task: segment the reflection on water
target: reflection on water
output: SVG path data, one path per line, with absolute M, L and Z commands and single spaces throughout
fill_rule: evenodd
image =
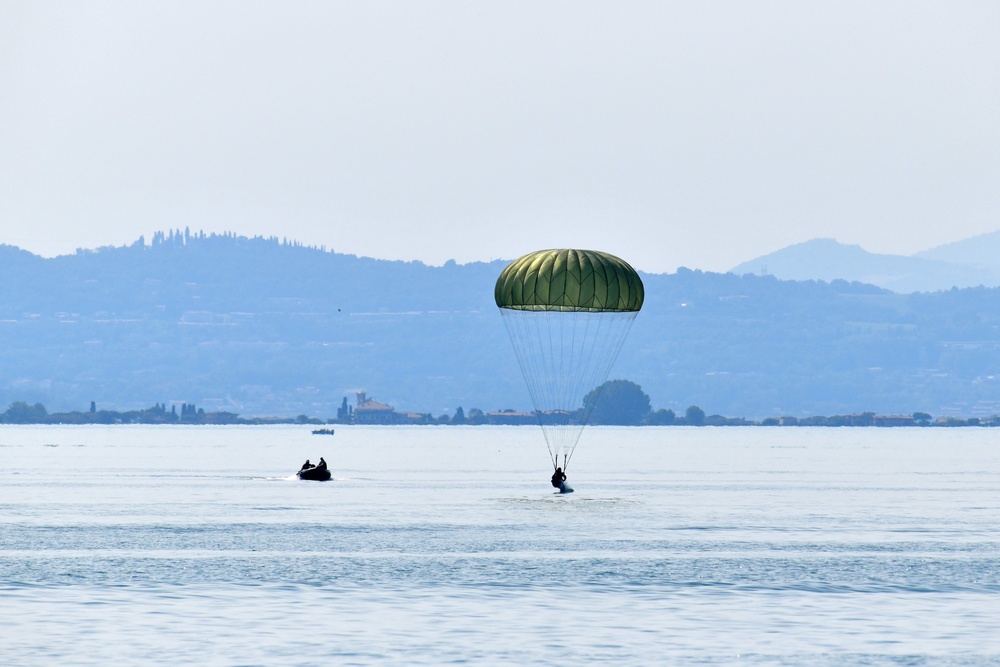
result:
M 987 429 L 597 429 L 586 432 L 568 475 L 577 493 L 559 496 L 548 484 L 547 453 L 539 432 L 529 428 L 338 428 L 334 438 L 316 438 L 305 427 L 6 427 L 0 427 L 0 664 L 397 664 L 582 662 L 813 665 L 1000 664 L 1000 637 L 995 611 L 1000 585 L 1000 452 Z M 301 482 L 293 477 L 300 461 L 323 455 L 332 465 L 331 483 Z

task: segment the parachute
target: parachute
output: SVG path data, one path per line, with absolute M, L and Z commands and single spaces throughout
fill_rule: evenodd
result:
M 566 469 L 596 401 L 582 406 L 584 395 L 604 383 L 621 349 L 633 321 L 643 304 L 644 290 L 641 280 L 633 268 L 619 258 L 604 252 L 572 249 L 551 249 L 530 253 L 509 264 L 501 273 L 495 285 L 495 300 L 507 329 L 554 466 Z

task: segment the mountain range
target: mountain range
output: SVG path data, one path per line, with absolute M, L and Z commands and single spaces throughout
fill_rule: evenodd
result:
M 871 253 L 856 245 L 843 245 L 832 239 L 816 239 L 793 245 L 740 264 L 730 271 L 735 274 L 766 273 L 787 280 L 847 280 L 875 285 L 900 293 L 927 292 L 977 286 L 1000 287 L 1000 230 L 937 247 L 909 256 Z
M 493 298 L 493 284 L 506 262 L 429 265 L 357 257 L 270 238 L 168 232 L 128 244 L 46 259 L 12 246 L 0 246 L 0 408 L 15 401 L 42 402 L 50 411 L 83 410 L 94 400 L 98 409 L 133 410 L 163 403 L 229 411 L 245 416 L 334 416 L 343 399 L 361 391 L 402 411 L 443 414 L 462 408 L 530 410 L 531 403 Z M 773 273 L 723 274 L 681 269 L 671 274 L 642 274 L 647 298 L 610 377 L 640 383 L 655 408 L 685 409 L 696 404 L 709 414 L 751 418 L 847 414 L 864 411 L 970 417 L 1000 414 L 1000 289 L 980 287 L 904 294 L 861 282 L 778 279 Z

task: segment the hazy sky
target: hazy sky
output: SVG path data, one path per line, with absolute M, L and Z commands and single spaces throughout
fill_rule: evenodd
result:
M 512 258 L 537 248 L 565 246 L 608 249 L 646 271 L 673 271 L 678 265 L 717 271 L 810 237 L 832 237 L 877 252 L 908 253 L 1000 228 L 1000 2 L 834 1 L 544 2 L 376 2 L 57 2 L 0 0 L 0 240 L 50 257 L 82 247 L 123 244 L 168 227 L 282 236 L 348 253 L 433 262 Z

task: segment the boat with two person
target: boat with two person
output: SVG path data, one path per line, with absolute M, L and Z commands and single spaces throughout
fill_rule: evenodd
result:
M 296 474 L 300 480 L 327 481 L 331 479 L 332 475 L 328 469 L 325 459 L 321 457 L 318 464 L 313 464 L 307 459 L 300 469 Z

